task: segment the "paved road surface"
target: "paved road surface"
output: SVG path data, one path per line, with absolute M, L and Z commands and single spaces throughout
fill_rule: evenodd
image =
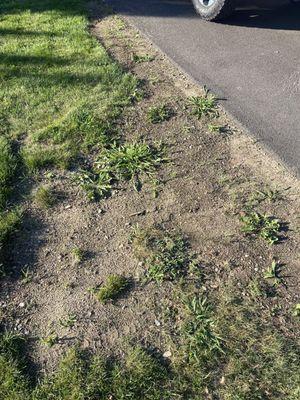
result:
M 189 0 L 108 0 L 116 10 L 125 15 L 165 53 L 196 81 L 211 88 L 218 96 L 225 99 L 225 107 L 258 138 L 279 155 L 282 160 L 299 173 L 300 169 L 300 7 L 291 6 L 283 0 L 247 0 L 251 7 L 241 1 L 235 15 L 223 24 L 208 23 L 200 20 L 196 15 Z

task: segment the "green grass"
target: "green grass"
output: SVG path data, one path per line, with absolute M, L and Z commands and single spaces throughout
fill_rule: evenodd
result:
M 164 104 L 165 105 L 154 106 L 149 108 L 147 113 L 147 117 L 150 122 L 154 124 L 157 124 L 166 121 L 170 119 L 172 115 L 172 111 L 171 108 Z
M 125 277 L 121 275 L 115 274 L 110 274 L 107 279 L 105 283 L 99 288 L 92 289 L 92 292 L 101 303 L 106 303 L 111 300 L 115 300 L 123 294 L 128 289 L 130 284 L 129 280 Z
M 158 229 L 143 230 L 136 228 L 131 237 L 132 244 L 135 254 L 143 263 L 145 267 L 145 272 L 147 280 L 153 280 L 157 282 L 161 282 L 165 280 L 174 280 L 184 276 L 190 271 L 196 267 L 195 261 L 189 250 L 188 243 L 182 235 L 172 232 L 164 232 Z
M 133 54 L 133 61 L 138 64 L 146 62 L 150 62 L 154 60 L 155 58 L 155 57 L 148 54 L 141 55 L 137 54 Z
M 54 191 L 51 187 L 45 186 L 40 186 L 37 190 L 34 195 L 34 200 L 36 204 L 40 207 L 44 209 L 48 209 L 54 206 L 57 201 L 57 197 Z
M 242 231 L 247 234 L 254 234 L 259 236 L 266 240 L 269 244 L 274 244 L 280 241 L 281 224 L 278 219 L 265 215 L 252 211 L 248 212 L 241 216 L 241 221 L 243 224 Z
M 83 0 L 25 0 L 8 0 L 0 3 L 0 29 L 2 38 L 0 60 L 0 101 L 1 105 L 0 118 L 0 248 L 4 248 L 4 242 L 13 231 L 20 220 L 20 213 L 8 204 L 17 182 L 16 171 L 17 163 L 20 168 L 19 175 L 22 179 L 26 174 L 37 173 L 40 169 L 76 167 L 87 153 L 99 151 L 115 142 L 117 134 L 115 124 L 123 109 L 139 96 L 138 81 L 130 74 L 124 72 L 120 66 L 110 58 L 106 51 L 88 31 L 87 2 Z

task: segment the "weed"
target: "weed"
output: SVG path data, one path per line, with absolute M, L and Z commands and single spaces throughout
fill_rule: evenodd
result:
M 145 143 L 134 143 L 130 144 L 126 144 L 119 147 L 115 147 L 103 151 L 100 155 L 95 165 L 95 172 L 98 174 L 103 174 L 110 177 L 110 182 L 116 182 L 124 180 L 132 180 L 135 188 L 138 190 L 140 186 L 140 175 L 145 174 L 149 176 L 152 176 L 158 168 L 160 164 L 167 161 L 163 146 L 154 147 Z
M 194 257 L 189 252 L 189 247 L 187 242 L 182 235 L 175 233 L 163 232 L 157 229 L 149 230 L 142 230 L 138 228 L 133 231 L 131 238 L 132 243 L 136 256 L 143 262 L 146 267 L 146 276 L 147 280 L 153 280 L 157 282 L 161 282 L 164 280 L 173 280 L 185 275 L 194 267 L 195 263 Z
M 133 54 L 132 58 L 135 63 L 140 64 L 138 63 L 150 62 L 154 60 L 155 58 L 155 57 L 148 54 L 142 55 Z
M 264 275 L 264 278 L 267 279 L 272 279 L 274 286 L 276 286 L 282 283 L 282 278 L 280 277 L 281 267 L 281 263 L 280 265 L 277 261 L 273 260 L 271 265 L 267 269 Z
M 77 321 L 77 318 L 75 314 L 68 314 L 66 318 L 64 319 L 60 319 L 59 322 L 60 326 L 62 326 L 64 328 L 70 328 L 74 326 Z
M 191 109 L 192 114 L 196 116 L 199 120 L 200 119 L 204 116 L 216 116 L 217 114 L 217 100 L 215 96 L 208 93 L 210 92 L 206 90 L 204 96 L 193 96 L 189 98 L 188 105 Z
M 26 267 L 21 270 L 21 279 L 22 283 L 26 284 L 31 282 L 33 278 L 33 274 L 29 267 Z
M 292 315 L 293 313 L 293 316 L 299 317 L 300 315 L 300 303 L 299 303 L 295 305 L 294 309 Z
M 147 113 L 147 117 L 150 122 L 154 124 L 155 124 L 166 121 L 170 119 L 172 115 L 172 110 L 166 105 L 162 105 L 160 106 L 154 106 L 149 108 Z
M 284 199 L 283 195 L 281 191 L 276 189 L 272 189 L 266 188 L 266 189 L 262 191 L 258 191 L 258 190 L 254 193 L 252 195 L 247 203 L 250 207 L 261 203 L 265 201 L 267 201 L 271 203 L 274 203 L 280 201 Z
M 74 247 L 71 252 L 72 255 L 75 261 L 75 262 L 80 263 L 84 260 L 85 256 L 85 251 L 78 247 Z
M 110 300 L 114 300 L 116 299 L 128 289 L 130 283 L 128 279 L 122 275 L 112 274 L 113 275 L 109 275 L 104 285 L 99 288 L 93 289 L 92 292 L 96 297 L 99 301 L 105 304 L 106 303 Z
M 50 334 L 44 337 L 40 338 L 40 342 L 44 345 L 50 348 L 57 344 L 59 340 L 58 336 L 55 332 L 51 332 Z
M 94 201 L 108 196 L 112 188 L 112 177 L 108 171 L 102 171 L 96 174 L 92 172 L 88 171 L 80 170 L 76 175 L 75 180 L 86 193 L 89 200 Z
M 281 224 L 280 224 L 279 220 L 269 216 L 260 214 L 256 212 L 249 212 L 241 216 L 241 220 L 244 225 L 242 229 L 246 234 L 255 234 L 261 237 L 271 244 L 277 243 L 280 239 Z
M 57 197 L 55 193 L 51 187 L 46 186 L 43 186 L 39 187 L 34 196 L 34 199 L 37 205 L 41 207 L 41 208 L 48 209 L 54 206 L 57 200 Z
M 208 303 L 206 298 L 200 298 L 195 297 L 184 300 L 188 311 L 188 316 L 183 328 L 183 334 L 186 339 L 186 344 L 189 357 L 199 362 L 207 361 L 219 354 L 223 352 L 222 345 L 223 340 L 217 331 L 215 326 L 215 322 L 212 315 L 212 311 Z

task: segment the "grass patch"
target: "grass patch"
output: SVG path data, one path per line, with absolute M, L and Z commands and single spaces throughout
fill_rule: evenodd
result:
M 138 64 L 146 62 L 150 62 L 154 60 L 155 58 L 155 57 L 148 54 L 141 55 L 135 54 L 134 53 L 132 58 L 134 62 Z
M 100 302 L 105 304 L 106 303 L 111 300 L 115 300 L 125 292 L 129 287 L 130 283 L 128 279 L 122 275 L 112 274 L 113 275 L 109 275 L 106 281 L 103 285 L 102 287 L 98 288 L 92 290 L 92 292 Z
M 147 280 L 153 280 L 157 282 L 161 282 L 165 280 L 174 280 L 185 275 L 196 267 L 195 258 L 190 254 L 188 244 L 184 237 L 178 233 L 164 232 L 158 229 L 148 230 L 142 230 L 138 228 L 132 233 L 131 240 L 135 254 L 143 263 L 146 268 L 146 272 L 145 272 Z
M 162 105 L 158 106 L 154 106 L 149 108 L 147 113 L 147 117 L 150 122 L 154 124 L 156 124 L 169 120 L 173 114 L 171 108 L 166 105 Z
M 42 186 L 37 189 L 37 190 L 34 195 L 34 200 L 37 205 L 42 208 L 47 209 L 48 209 L 54 206 L 57 201 L 57 197 L 54 191 L 51 187 L 47 186 Z
M 254 234 L 259 236 L 266 240 L 268 243 L 273 244 L 277 243 L 280 239 L 281 225 L 278 219 L 265 215 L 260 214 L 256 212 L 248 212 L 241 216 L 241 221 L 243 224 L 242 231 L 247 234 Z
M 12 150 L 10 142 L 6 137 L 0 137 L 0 210 L 3 210 L 5 207 L 9 196 L 11 192 L 11 182 L 15 172 L 17 166 L 17 162 Z

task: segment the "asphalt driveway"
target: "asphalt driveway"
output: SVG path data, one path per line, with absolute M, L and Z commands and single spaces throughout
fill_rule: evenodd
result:
M 189 0 L 108 0 L 118 12 L 125 15 L 165 53 L 196 81 L 211 88 L 219 97 L 224 98 L 224 106 L 232 114 L 253 134 L 279 155 L 281 159 L 295 171 L 300 172 L 300 6 L 292 6 L 281 0 L 271 0 L 241 1 L 234 16 L 222 24 L 204 22 L 197 17 Z

